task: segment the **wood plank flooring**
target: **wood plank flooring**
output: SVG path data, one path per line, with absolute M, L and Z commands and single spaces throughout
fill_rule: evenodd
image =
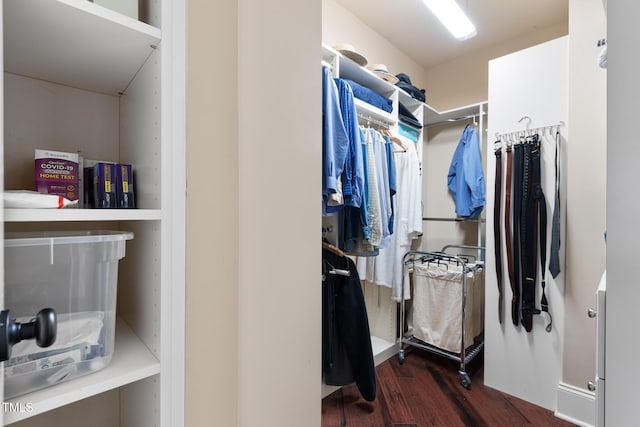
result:
M 354 384 L 346 386 L 322 400 L 322 427 L 420 427 L 435 426 L 456 427 L 546 426 L 568 427 L 574 425 L 554 417 L 552 412 L 485 386 L 483 382 L 482 355 L 477 356 L 466 368 L 472 379 L 471 390 L 461 387 L 458 372 L 458 363 L 418 349 L 409 348 L 403 365 L 399 364 L 397 356 L 376 367 L 377 385 L 377 396 L 375 402 L 366 402 L 360 395 Z

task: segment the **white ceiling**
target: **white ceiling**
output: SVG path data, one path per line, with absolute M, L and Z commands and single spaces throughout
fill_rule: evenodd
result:
M 568 0 L 456 0 L 477 28 L 477 37 L 464 41 L 455 40 L 450 34 L 424 5 L 421 0 L 336 0 L 342 5 L 357 16 L 365 23 L 422 66 L 428 68 L 480 49 L 499 44 L 510 39 L 526 35 L 535 30 L 568 21 Z

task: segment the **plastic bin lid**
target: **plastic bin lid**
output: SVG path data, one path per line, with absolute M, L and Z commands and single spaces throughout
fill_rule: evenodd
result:
M 134 238 L 133 232 L 123 231 L 92 230 L 88 231 L 56 231 L 34 232 L 6 232 L 4 243 L 5 247 L 37 246 L 45 245 L 68 244 L 94 243 L 101 242 L 110 242 L 130 240 Z

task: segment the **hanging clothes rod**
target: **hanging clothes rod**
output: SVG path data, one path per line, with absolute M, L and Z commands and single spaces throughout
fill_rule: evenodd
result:
M 357 113 L 357 117 L 363 120 L 367 120 L 367 124 L 372 124 L 372 123 L 376 125 L 384 128 L 389 129 L 391 128 L 391 124 L 387 122 L 371 117 L 373 116 L 363 114 L 361 113 Z
M 333 69 L 333 65 L 328 62 L 324 60 L 322 60 L 321 63 L 324 67 L 325 66 L 331 70 Z
M 483 218 L 468 218 L 458 217 L 454 218 L 438 217 L 424 217 L 423 216 L 422 221 L 429 221 L 452 222 L 462 222 L 479 223 L 483 223 L 487 221 Z
M 554 127 L 558 133 L 561 127 L 565 125 L 564 121 L 560 121 L 556 124 L 532 128 L 528 128 L 531 120 L 528 116 L 524 116 L 518 121 L 521 122 L 527 118 L 528 123 L 525 129 L 502 133 L 496 132 L 495 136 L 497 140 L 513 144 L 518 143 L 521 138 L 538 134 L 546 135 L 548 130 L 550 136 L 553 136 L 554 132 L 553 133 Z
M 333 231 L 333 225 L 330 225 L 326 227 L 322 227 L 322 233 L 332 233 Z
M 439 126 L 456 123 L 462 121 L 472 120 L 475 122 L 480 117 L 485 115 L 487 113 L 484 112 L 476 114 L 472 114 L 455 118 L 451 118 L 446 120 L 441 121 L 432 123 L 425 126 L 425 128 L 429 128 Z

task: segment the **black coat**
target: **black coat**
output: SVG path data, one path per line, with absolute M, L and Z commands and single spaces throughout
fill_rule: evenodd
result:
M 338 255 L 329 250 L 323 248 L 322 270 L 323 278 L 322 294 L 323 298 L 322 310 L 323 332 L 322 348 L 323 356 L 323 371 L 325 383 L 329 385 L 345 385 L 355 382 L 363 398 L 368 401 L 374 401 L 376 394 L 375 369 L 368 320 L 364 298 L 356 267 L 352 260 Z M 333 268 L 350 271 L 349 277 L 329 273 Z

